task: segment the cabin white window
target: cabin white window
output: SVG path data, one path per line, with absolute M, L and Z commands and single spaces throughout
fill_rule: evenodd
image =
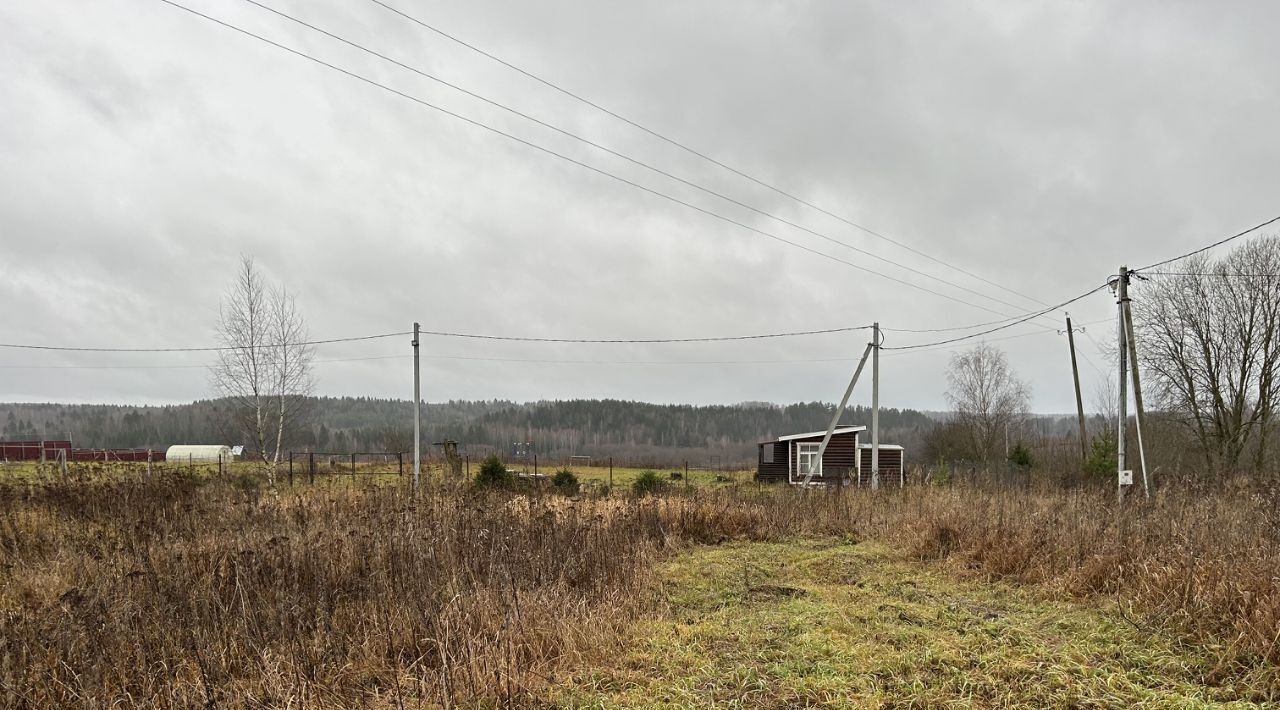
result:
M 772 443 L 761 445 L 761 450 L 760 459 L 761 463 L 765 463 L 769 464 L 774 463 L 775 449 L 775 445 Z
M 822 464 L 819 454 L 820 443 L 799 442 L 796 447 L 797 455 L 797 476 L 806 476 L 811 475 L 822 476 Z

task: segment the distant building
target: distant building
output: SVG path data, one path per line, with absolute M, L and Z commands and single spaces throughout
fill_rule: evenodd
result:
M 871 444 L 859 442 L 860 434 L 866 431 L 866 427 L 844 425 L 836 428 L 820 461 L 817 454 L 826 431 L 787 435 L 758 443 L 758 466 L 756 480 L 764 482 L 785 482 L 801 485 L 812 471 L 811 483 L 827 485 L 871 485 Z M 879 467 L 881 484 L 904 484 L 904 449 L 900 446 L 881 443 L 879 447 Z
M 32 441 L 0 441 L 0 461 L 28 461 L 57 460 L 59 451 L 71 451 L 71 440 L 34 440 Z
M 168 448 L 165 455 L 165 460 L 172 462 L 232 462 L 234 458 L 231 447 L 224 445 L 175 445 Z

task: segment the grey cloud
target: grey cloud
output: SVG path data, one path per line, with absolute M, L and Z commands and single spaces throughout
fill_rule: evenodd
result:
M 0 328 L 7 340 L 46 343 L 205 345 L 234 261 L 245 252 L 297 293 L 317 338 L 400 330 L 416 319 L 435 330 L 606 337 L 729 334 L 860 324 L 875 319 L 890 327 L 937 327 L 990 320 L 998 316 L 913 290 L 779 244 L 533 151 L 153 2 L 0 3 Z M 1280 53 L 1271 35 L 1280 11 L 1273 4 L 1093 3 L 528 3 L 490 1 L 436 6 L 402 1 L 397 5 L 665 133 L 904 242 L 1048 302 L 1100 283 L 1120 262 L 1155 260 L 1270 216 L 1280 142 L 1274 133 Z M 556 346 L 427 339 L 424 389 L 429 398 L 604 396 L 694 402 L 836 398 L 852 362 L 705 366 L 555 364 L 432 358 L 439 356 L 587 360 L 787 360 L 856 358 L 866 338 L 862 333 L 801 340 L 694 346 Z M 942 269 L 682 153 L 365 3 L 268 2 L 563 127 L 871 251 L 1028 308 L 1034 303 Z M 933 284 L 644 172 L 238 3 L 190 0 L 198 8 L 587 162 L 830 254 L 975 302 L 977 297 Z M 0 399 L 180 401 L 210 394 L 200 369 L 28 370 L 0 368 Z M 1073 405 L 1063 339 L 1049 333 L 998 341 L 1035 389 L 1037 409 L 1063 412 Z M 892 406 L 942 407 L 947 351 L 884 358 L 885 403 Z M 407 397 L 411 380 L 406 359 L 322 363 L 318 378 L 325 393 Z M 3 353 L 0 365 L 198 365 L 199 356 Z M 322 348 L 320 359 L 409 354 L 402 339 Z M 1113 304 L 1103 293 L 1071 308 L 1081 323 L 1107 318 Z M 1086 366 L 1086 389 L 1101 375 Z M 928 336 L 893 334 L 894 343 Z M 1110 325 L 1089 326 L 1100 340 Z

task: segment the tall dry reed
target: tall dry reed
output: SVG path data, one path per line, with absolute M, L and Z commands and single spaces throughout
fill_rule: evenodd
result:
M 1194 641 L 1224 645 L 1223 673 L 1280 664 L 1280 495 L 1256 490 L 1164 491 L 1153 501 L 1117 505 L 1106 490 L 1039 491 L 960 487 L 818 492 L 742 489 L 637 499 L 473 493 L 462 489 L 432 489 L 416 495 L 398 487 L 311 491 L 274 497 L 168 474 L 153 480 L 52 481 L 0 488 L 0 700 L 12 707 L 137 705 L 226 707 L 493 704 L 526 702 L 562 673 L 623 643 L 628 624 L 649 607 L 653 560 L 684 543 L 714 544 L 731 539 L 778 540 L 801 535 L 853 535 L 881 539 L 915 556 L 953 566 L 963 573 L 1037 584 L 1068 595 L 1116 597 L 1152 624 L 1162 624 Z

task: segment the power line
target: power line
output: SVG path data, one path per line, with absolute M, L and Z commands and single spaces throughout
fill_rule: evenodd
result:
M 976 290 L 876 254 L 747 203 L 635 158 L 475 92 L 301 19 L 255 0 L 241 0 L 247 3 L 354 48 L 469 96 L 497 108 L 655 173 L 737 206 L 868 257 L 1002 305 L 1021 310 L 1022 306 L 988 295 Z
M 627 365 L 687 366 L 706 365 L 788 364 L 801 364 L 843 362 L 856 362 L 858 358 L 773 359 L 731 360 L 604 360 L 592 359 L 507 358 L 452 355 L 437 355 L 435 356 L 423 356 L 432 359 L 524 363 L 555 364 Z
M 208 352 L 233 351 L 247 349 L 242 346 L 173 347 L 165 348 L 129 348 L 107 347 L 61 346 L 8 343 L 0 343 L 0 348 L 48 351 L 138 353 L 143 352 Z M 412 335 L 411 331 L 372 335 L 298 342 L 294 343 L 275 343 L 256 346 L 263 349 L 287 346 L 307 346 L 371 340 Z
M 1064 331 L 1054 328 L 1047 328 L 1038 330 L 995 338 L 985 339 L 984 342 L 994 342 L 1050 333 L 1063 333 Z M 912 353 L 929 352 L 954 349 L 955 345 L 943 346 L 913 349 L 908 352 Z M 1081 332 L 1085 332 L 1085 326 L 1111 321 L 1107 318 L 1074 325 Z M 930 332 L 928 331 L 902 331 L 905 332 Z M 895 348 L 882 348 L 888 350 Z M 882 327 L 881 330 L 888 330 Z M 906 354 L 904 353 L 894 353 L 897 354 Z
M 437 354 L 420 356 L 424 359 L 546 364 L 632 365 L 681 366 L 715 365 L 782 364 L 803 364 L 857 361 L 858 358 L 846 357 L 795 359 L 702 360 L 621 360 L 497 357 Z M 0 364 L 0 369 L 134 370 L 196 369 L 212 367 L 209 363 L 199 364 L 167 365 L 159 364 L 125 365 L 68 365 Z M 411 359 L 413 355 L 383 355 L 362 357 L 315 360 L 317 364 L 400 359 Z
M 1078 352 L 1085 360 L 1098 374 L 1104 378 L 1110 377 L 1109 375 L 1100 368 L 1084 350 L 1078 350 Z M 1093 339 L 1086 331 L 1085 334 L 1092 341 Z M 1098 347 L 1096 341 L 1094 341 L 1096 347 Z
M 918 329 L 881 327 L 881 331 L 890 332 L 918 334 L 948 332 L 967 330 L 1010 322 L 1021 317 L 1021 315 L 1002 319 L 969 325 L 937 328 L 928 328 Z
M 598 339 L 509 336 L 443 331 L 420 330 L 421 335 L 475 339 L 525 342 L 595 344 L 643 344 L 721 342 L 795 337 L 848 332 L 872 328 L 868 325 L 812 330 L 743 335 L 676 338 L 624 339 Z M 86 352 L 137 353 L 210 352 L 244 350 L 244 347 L 230 346 L 149 348 L 126 348 L 36 345 L 32 344 L 0 343 L 0 348 L 52 351 Z M 319 345 L 370 340 L 413 335 L 412 331 L 290 343 L 283 344 L 293 346 Z M 279 343 L 257 346 L 265 349 L 281 347 Z
M 894 350 L 898 352 L 886 353 L 886 357 L 891 356 L 895 356 L 952 350 L 960 346 L 957 344 L 950 344 L 948 345 L 940 345 L 933 347 L 921 347 L 917 349 L 893 348 L 882 348 L 882 350 Z M 1057 333 L 1056 329 L 1050 328 L 1046 328 L 1037 330 L 1003 336 L 997 338 L 985 339 L 984 342 L 996 342 L 1052 333 Z
M 1205 252 L 1216 247 L 1242 237 L 1278 221 L 1280 221 L 1280 215 L 1230 236 L 1203 247 L 1186 253 L 1179 256 L 1163 260 L 1134 270 L 1140 272 L 1155 268 L 1176 261 Z
M 882 347 L 881 350 L 910 350 L 926 348 L 968 340 L 1006 329 L 1028 321 L 1050 312 L 1064 307 L 1082 299 L 1107 287 L 1109 283 L 1104 283 L 1088 291 L 1063 302 L 1015 321 L 980 332 L 939 341 L 892 347 Z
M 645 133 L 780 195 L 853 227 L 863 232 L 985 283 L 1028 300 L 1045 305 L 1043 301 L 1021 293 L 997 282 L 989 280 L 953 264 L 937 258 L 862 225 L 720 161 L 683 143 L 677 141 L 548 80 L 543 78 L 497 56 L 379 0 L 369 0 L 395 14 L 447 39 L 482 55 L 562 94 L 600 111 Z
M 157 0 L 163 3 L 272 46 L 322 66 L 495 134 L 653 195 L 776 241 L 899 284 L 955 302 L 1002 316 L 1007 314 L 885 274 L 820 251 L 702 207 L 612 173 L 452 111 L 306 53 L 183 5 L 172 0 Z
M 63 369 L 78 370 L 142 370 L 165 369 L 206 369 L 214 366 L 211 362 L 200 364 L 182 364 L 178 365 L 170 364 L 161 365 L 153 364 L 131 365 L 72 365 L 0 364 L 0 369 L 16 369 L 59 370 Z M 344 363 L 349 362 L 407 358 L 412 355 L 387 355 L 346 358 L 324 359 L 313 360 L 312 364 Z
M 1235 277 L 1248 278 L 1260 278 L 1279 277 L 1280 273 L 1275 272 L 1267 273 L 1217 272 L 1175 272 L 1153 271 L 1138 270 L 1140 276 L 1166 276 L 1189 277 L 1218 277 L 1231 278 Z
M 592 344 L 637 344 L 719 342 L 779 338 L 838 333 L 871 329 L 870 325 L 826 329 L 736 336 L 724 336 L 648 339 L 600 339 L 506 336 L 455 332 L 421 330 L 420 334 L 444 337 L 524 342 Z

